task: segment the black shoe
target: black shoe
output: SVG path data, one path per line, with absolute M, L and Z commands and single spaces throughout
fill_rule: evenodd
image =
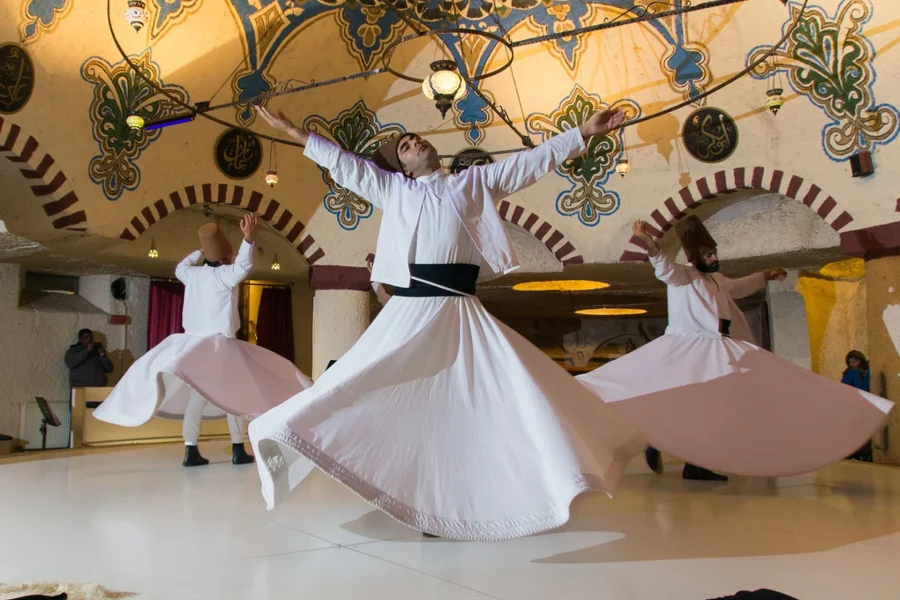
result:
M 207 465 L 209 461 L 200 455 L 198 447 L 196 446 L 187 445 L 184 459 L 183 466 L 188 467 Z
M 232 461 L 233 465 L 249 464 L 255 462 L 255 457 L 247 453 L 243 443 L 232 444 Z
M 664 469 L 662 460 L 661 459 L 661 453 L 656 449 L 649 445 L 645 450 L 645 459 L 648 466 L 655 474 L 662 474 Z
M 686 463 L 682 474 L 682 478 L 688 480 L 723 482 L 728 482 L 728 477 L 698 466 Z

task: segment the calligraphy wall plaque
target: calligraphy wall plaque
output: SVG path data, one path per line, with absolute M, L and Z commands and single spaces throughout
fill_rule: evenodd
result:
M 34 65 L 27 51 L 20 45 L 13 43 L 0 44 L 0 113 L 11 114 L 16 112 L 23 108 L 30 98 L 34 88 L 35 80 Z
M 263 161 L 262 146 L 257 136 L 247 130 L 238 128 L 231 128 L 222 134 L 217 141 L 215 148 L 215 161 L 219 169 L 227 176 L 234 179 L 245 179 L 253 175 L 259 168 Z
M 482 165 L 491 164 L 495 161 L 490 154 L 479 148 L 469 148 L 461 151 L 456 154 L 453 159 L 450 166 L 450 173 L 455 174 L 460 173 L 469 167 L 475 165 Z
M 693 112 L 684 123 L 683 130 L 683 138 L 684 144 L 689 153 L 696 159 L 706 163 L 716 163 L 726 160 L 733 154 L 737 147 L 739 138 L 738 128 L 734 120 L 722 110 L 711 107 L 703 107 Z

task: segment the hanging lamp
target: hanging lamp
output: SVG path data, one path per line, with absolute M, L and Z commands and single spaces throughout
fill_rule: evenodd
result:
M 451 60 L 439 60 L 431 63 L 432 73 L 426 77 L 422 83 L 423 94 L 428 98 L 435 101 L 435 106 L 440 112 L 443 119 L 451 106 L 453 101 L 461 99 L 465 94 L 466 88 L 462 78 L 458 72 L 456 63 Z

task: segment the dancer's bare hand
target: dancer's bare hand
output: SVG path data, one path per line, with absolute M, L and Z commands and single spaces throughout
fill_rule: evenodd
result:
M 244 240 L 248 243 L 252 243 L 254 234 L 258 226 L 258 219 L 257 215 L 248 212 L 242 219 L 240 223 L 240 228 L 244 236 Z
M 770 269 L 763 272 L 765 277 L 766 281 L 783 281 L 787 278 L 787 273 L 784 269 L 780 268 L 773 268 L 775 269 Z
M 645 229 L 646 222 L 642 220 L 636 220 L 633 224 L 633 235 L 638 238 L 648 243 L 652 241 L 652 237 Z
M 659 253 L 660 249 L 654 238 L 646 231 L 646 222 L 642 220 L 636 220 L 633 224 L 633 236 L 643 241 L 647 248 L 649 256 L 653 257 Z
M 625 119 L 625 114 L 623 108 L 617 108 L 593 113 L 580 127 L 583 136 L 586 140 L 591 137 L 597 135 L 605 135 L 615 130 L 621 126 Z
M 308 138 L 308 133 L 297 127 L 285 116 L 283 112 L 279 111 L 277 117 L 265 107 L 260 105 L 253 107 L 267 124 L 276 129 L 284 132 L 304 144 L 305 144 Z

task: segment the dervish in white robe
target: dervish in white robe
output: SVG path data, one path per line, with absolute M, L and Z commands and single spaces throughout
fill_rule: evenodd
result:
M 517 269 L 519 262 L 493 203 L 536 182 L 566 160 L 585 151 L 584 136 L 604 133 L 619 126 L 622 116 L 618 111 L 595 115 L 579 129 L 570 130 L 537 147 L 491 165 L 474 166 L 457 175 L 444 174 L 432 145 L 409 133 L 382 145 L 374 157 L 378 166 L 259 108 L 262 118 L 305 144 L 305 155 L 329 171 L 334 181 L 384 210 L 371 279 L 395 286 L 392 297 L 356 344 L 316 381 L 314 386 L 252 421 L 249 430 L 262 482 L 262 493 L 270 509 L 285 499 L 315 465 L 372 504 L 409 527 L 439 537 L 472 540 L 498 540 L 534 534 L 566 523 L 572 498 L 591 489 L 612 494 L 628 460 L 647 443 L 573 377 L 523 338 L 491 316 L 474 295 L 480 265 L 497 274 Z
M 619 415 L 635 427 L 654 446 L 694 465 L 736 475 L 771 477 L 800 474 L 822 468 L 855 452 L 884 424 L 893 402 L 826 378 L 754 345 L 747 321 L 733 299 L 749 296 L 763 288 L 768 279 L 783 279 L 785 271 L 777 269 L 734 280 L 717 273 L 716 243 L 696 217 L 690 216 L 677 229 L 690 265 L 677 264 L 667 258 L 638 221 L 634 233 L 645 241 L 657 278 L 667 284 L 669 322 L 665 335 L 589 373 L 577 377 Z
M 229 264 L 233 249 L 219 228 L 211 222 L 202 226 L 199 233 L 202 250 L 188 255 L 176 268 L 176 277 L 186 286 L 182 319 L 185 333 L 170 335 L 133 364 L 110 394 L 94 412 L 93 416 L 103 421 L 122 426 L 137 427 L 155 417 L 183 420 L 183 435 L 186 448 L 183 466 L 190 467 L 209 464 L 200 454 L 198 447 L 201 420 L 227 418 L 232 442 L 232 464 L 246 464 L 254 461 L 244 448 L 244 419 L 251 419 L 312 385 L 311 381 L 288 360 L 264 348 L 236 339 L 235 334 L 240 328 L 238 305 L 239 285 L 252 271 L 254 245 L 251 238 L 257 222 L 255 215 L 246 215 L 240 224 L 245 236 L 233 264 Z

